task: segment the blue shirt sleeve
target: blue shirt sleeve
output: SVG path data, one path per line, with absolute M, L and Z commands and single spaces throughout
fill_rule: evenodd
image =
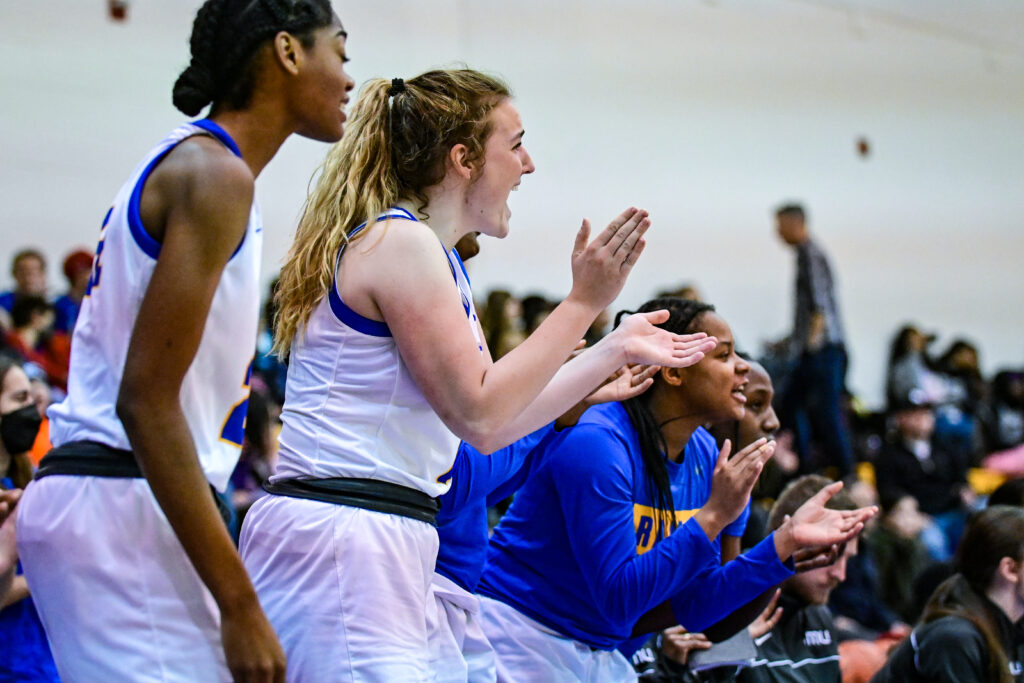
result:
M 465 442 L 461 442 L 451 474 L 451 487 L 441 498 L 442 511 L 446 518 L 457 516 L 467 506 L 478 500 L 487 499 L 489 505 L 491 498 L 502 500 L 519 488 L 528 476 L 532 468 L 531 455 L 539 443 L 554 432 L 554 424 L 550 424 L 489 455 L 484 455 Z
M 621 623 L 634 623 L 639 617 L 683 588 L 695 576 L 717 564 L 717 551 L 695 519 L 690 519 L 642 555 L 638 555 L 634 524 L 633 477 L 632 459 L 627 447 L 618 436 L 603 428 L 580 424 L 567 433 L 564 449 L 578 456 L 551 458 L 547 464 L 559 493 L 558 498 L 569 534 L 570 550 L 582 572 L 587 590 L 595 603 L 608 619 Z
M 724 565 L 708 569 L 695 578 L 670 600 L 673 612 L 681 625 L 691 632 L 699 632 L 716 623 L 769 589 L 793 575 L 792 559 L 784 563 L 779 560 L 775 547 L 774 532 L 750 550 Z

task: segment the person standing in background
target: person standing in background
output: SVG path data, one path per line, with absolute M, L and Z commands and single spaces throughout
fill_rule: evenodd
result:
M 800 204 L 785 204 L 776 210 L 777 232 L 783 241 L 795 250 L 797 256 L 794 325 L 789 342 L 789 355 L 792 360 L 789 380 L 781 398 L 784 426 L 792 426 L 795 436 L 795 444 L 804 471 L 810 471 L 810 447 L 812 439 L 819 443 L 827 459 L 826 465 L 835 466 L 841 478 L 853 470 L 853 452 L 847 426 L 842 416 L 841 403 L 848 361 L 831 268 L 825 254 L 811 238 L 807 228 L 805 211 Z

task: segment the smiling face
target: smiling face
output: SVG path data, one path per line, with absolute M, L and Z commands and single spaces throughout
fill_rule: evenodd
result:
M 490 111 L 491 132 L 484 146 L 483 166 L 467 191 L 466 204 L 472 229 L 484 235 L 501 238 L 508 234 L 511 211 L 508 206 L 509 194 L 518 187 L 523 175 L 531 173 L 536 169 L 523 144 L 524 131 L 519 113 L 510 101 L 504 100 Z
M 774 393 L 771 378 L 759 363 L 751 363 L 744 394 L 747 400 L 744 415 L 736 424 L 736 448 L 741 449 L 761 438 L 773 438 L 780 425 L 772 404 Z
M 744 417 L 746 400 L 745 392 L 750 365 L 736 354 L 732 332 L 728 324 L 717 314 L 709 311 L 700 315 L 692 326 L 694 332 L 701 331 L 718 339 L 718 345 L 698 363 L 678 372 L 681 379 L 679 388 L 685 395 L 690 414 L 701 417 L 703 422 L 720 422 L 726 420 L 739 420 Z
M 295 115 L 299 122 L 295 131 L 304 137 L 325 142 L 335 142 L 342 137 L 346 116 L 344 109 L 349 100 L 349 94 L 355 83 L 345 70 L 345 64 L 348 60 L 345 53 L 347 36 L 336 17 L 335 22 L 314 31 L 314 41 L 311 47 L 305 49 L 300 43 L 297 49 L 303 51 L 297 78 L 293 84 L 294 92 L 288 99 L 295 104 Z

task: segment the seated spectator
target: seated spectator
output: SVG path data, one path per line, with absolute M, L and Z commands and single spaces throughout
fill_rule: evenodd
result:
M 989 506 L 1000 505 L 1007 505 L 1024 507 L 1024 478 L 1009 479 L 1001 485 L 989 496 L 988 503 Z
M 782 609 L 781 619 L 769 632 L 754 641 L 758 655 L 750 665 L 740 670 L 736 680 L 742 683 L 757 683 L 773 681 L 806 681 L 810 683 L 840 682 L 838 638 L 832 614 L 827 605 L 831 591 L 845 580 L 848 559 L 858 553 L 858 538 L 854 537 L 846 543 L 837 560 L 831 565 L 794 575 L 783 583 L 779 605 Z M 795 480 L 783 492 L 773 507 L 769 520 L 769 528 L 775 530 L 804 503 L 832 482 L 824 477 L 809 475 Z M 841 491 L 828 502 L 827 507 L 840 510 L 853 510 L 857 507 L 845 492 Z
M 926 351 L 928 344 L 935 340 L 935 335 L 926 335 L 913 325 L 906 325 L 900 329 L 893 340 L 890 351 L 886 381 L 886 394 L 890 409 L 902 398 L 915 391 L 933 401 L 938 402 L 945 396 L 946 389 L 944 381 L 932 368 L 933 364 Z
M 1024 443 L 1024 372 L 1019 371 L 1003 370 L 995 375 L 992 382 L 991 396 L 985 414 L 985 446 L 987 451 L 1000 451 L 1012 448 Z
M 86 293 L 91 276 L 93 256 L 89 251 L 80 249 L 72 252 L 65 258 L 63 265 L 63 272 L 69 284 L 69 288 L 67 292 L 56 299 L 54 303 L 56 317 L 54 327 L 56 331 L 69 335 L 72 333 L 82 301 Z
M 0 681 L 59 681 L 41 622 L 30 597 L 27 583 L 18 566 L 15 575 L 0 597 Z M 31 481 L 32 469 L 25 451 L 31 447 L 40 423 L 39 415 L 31 395 L 28 377 L 20 366 L 9 359 L 1 359 L 0 364 L 0 489 L 22 489 Z M 16 551 L 13 547 L 13 518 L 5 520 L 0 528 L 0 575 L 5 574 L 3 564 L 8 565 L 6 574 L 9 578 L 9 564 Z
M 933 517 L 943 532 L 943 538 L 928 545 L 936 560 L 947 560 L 962 530 L 966 507 L 974 504 L 976 497 L 965 480 L 968 464 L 963 454 L 948 447 L 946 442 L 935 437 L 936 418 L 930 402 L 915 394 L 911 394 L 894 407 L 895 434 L 882 448 L 875 466 L 880 500 L 895 502 L 908 495 L 916 499 L 920 510 Z
M 481 325 L 486 343 L 493 358 L 497 360 L 519 345 L 525 338 L 524 331 L 520 324 L 521 309 L 519 300 L 506 290 L 492 290 L 488 296 L 481 320 Z
M 15 286 L 13 290 L 0 293 L 0 308 L 8 314 L 12 312 L 14 301 L 17 296 L 34 296 L 45 297 L 47 289 L 47 267 L 46 260 L 42 253 L 36 249 L 28 248 L 20 251 L 13 256 L 11 268 L 11 274 L 15 282 Z
M 936 369 L 944 379 L 946 386 L 946 396 L 936 407 L 936 434 L 952 448 L 965 456 L 974 465 L 980 460 L 979 437 L 981 432 L 977 428 L 979 417 L 984 411 L 987 388 L 981 375 L 977 347 L 965 340 L 957 338 L 936 362 Z
M 955 561 L 956 573 L 940 585 L 931 598 L 920 623 L 911 635 L 894 652 L 886 665 L 873 680 L 877 683 L 951 683 L 978 682 L 1009 683 L 1021 681 L 1024 657 L 1024 631 L 1017 624 L 1024 615 L 1024 508 L 994 505 L 977 514 L 969 523 Z
M 931 523 L 930 519 L 919 511 L 917 500 L 908 494 L 894 501 L 887 498 L 882 498 L 882 514 L 876 527 L 869 538 L 870 555 L 874 562 L 878 572 L 880 596 L 887 606 L 896 612 L 905 623 L 914 623 L 919 615 L 917 609 L 912 581 L 934 562 L 922 538 L 922 534 Z
M 17 297 L 11 313 L 12 329 L 4 335 L 4 343 L 18 353 L 23 361 L 33 363 L 45 370 L 49 383 L 62 391 L 66 391 L 70 353 L 70 340 L 67 335 L 52 331 L 55 316 L 53 306 L 40 296 L 26 295 Z

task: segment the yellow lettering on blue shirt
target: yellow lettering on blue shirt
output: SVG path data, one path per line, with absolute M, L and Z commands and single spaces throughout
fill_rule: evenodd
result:
M 668 536 L 671 532 L 671 525 L 667 524 L 669 517 L 669 512 L 665 510 L 658 510 L 650 506 L 634 504 L 634 526 L 637 542 L 637 554 L 641 555 L 651 549 L 657 540 Z M 698 509 L 691 510 L 675 510 L 675 525 L 682 525 L 697 513 Z

